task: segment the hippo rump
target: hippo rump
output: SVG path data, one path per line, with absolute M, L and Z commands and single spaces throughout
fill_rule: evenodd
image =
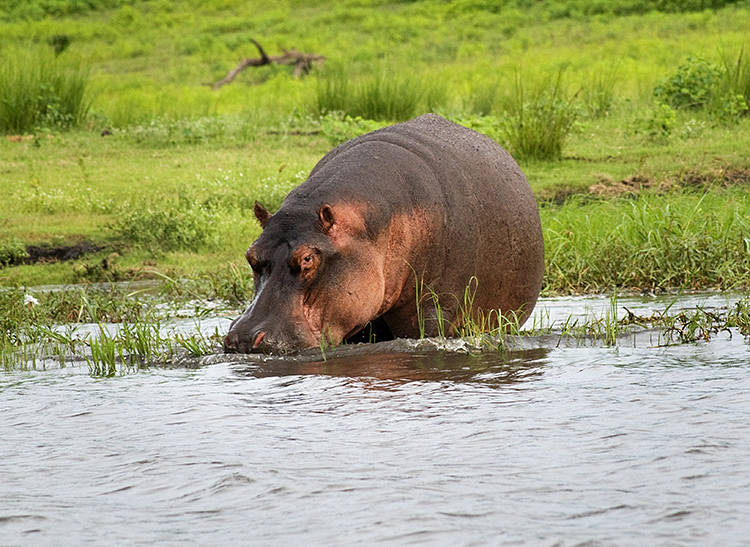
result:
M 521 324 L 530 316 L 540 291 L 544 266 L 543 240 L 537 204 L 525 176 L 509 154 L 489 138 L 432 113 L 352 139 L 330 151 L 315 167 L 306 181 L 290 192 L 275 215 L 256 202 L 254 211 L 263 231 L 245 254 L 254 274 L 255 296 L 247 310 L 233 322 L 224 342 L 226 352 L 286 352 L 348 340 L 368 326 L 381 339 L 440 334 L 454 335 L 466 313 L 497 319 L 497 310 L 516 313 Z M 466 287 L 473 296 L 472 306 L 464 305 Z M 434 307 L 432 294 L 439 296 L 440 309 Z

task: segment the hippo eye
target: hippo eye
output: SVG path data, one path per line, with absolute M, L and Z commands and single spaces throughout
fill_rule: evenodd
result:
M 309 264 L 311 263 L 313 259 L 312 255 L 306 255 L 303 259 L 303 264 Z

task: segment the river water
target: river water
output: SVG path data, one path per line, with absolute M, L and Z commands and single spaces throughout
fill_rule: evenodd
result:
M 648 341 L 618 346 L 539 344 L 503 353 L 470 354 L 383 346 L 376 352 L 305 361 L 255 361 L 235 356 L 213 355 L 196 368 L 155 368 L 109 378 L 91 378 L 85 365 L 51 366 L 46 370 L 0 372 L 0 545 L 106 544 L 315 545 L 366 543 L 396 544 L 667 545 L 748 545 L 750 534 L 750 341 L 734 330 L 706 342 L 660 347 Z M 546 318 L 606 304 L 604 299 L 553 299 L 540 302 Z M 632 299 L 628 308 L 649 309 L 654 301 Z

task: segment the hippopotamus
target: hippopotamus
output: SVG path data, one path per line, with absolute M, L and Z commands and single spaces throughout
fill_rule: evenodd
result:
M 521 325 L 531 313 L 540 292 L 544 268 L 544 246 L 537 203 L 525 176 L 510 155 L 490 138 L 431 113 L 360 136 L 336 147 L 321 159 L 304 182 L 291 191 L 273 215 L 256 200 L 254 213 L 263 231 L 245 254 L 254 275 L 255 296 L 246 311 L 232 323 L 224 342 L 225 351 L 282 353 L 348 341 L 366 328 L 381 339 L 459 334 L 461 321 L 489 319 L 489 326 L 497 325 L 499 314 L 514 314 Z

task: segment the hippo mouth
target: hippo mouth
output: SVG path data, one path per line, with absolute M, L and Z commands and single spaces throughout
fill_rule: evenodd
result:
M 287 354 L 308 349 L 315 346 L 297 347 L 281 342 L 272 343 L 265 331 L 259 331 L 246 338 L 230 328 L 229 332 L 224 339 L 223 349 L 225 353 L 240 353 L 249 354 L 253 353 L 274 354 Z M 394 336 L 386 322 L 381 316 L 367 323 L 364 327 L 358 327 L 354 329 L 344 339 L 343 344 L 371 343 L 393 340 Z
M 344 343 L 350 344 L 361 343 L 370 343 L 393 340 L 394 338 L 390 328 L 382 316 L 371 321 L 364 326 L 353 329 L 344 339 Z

